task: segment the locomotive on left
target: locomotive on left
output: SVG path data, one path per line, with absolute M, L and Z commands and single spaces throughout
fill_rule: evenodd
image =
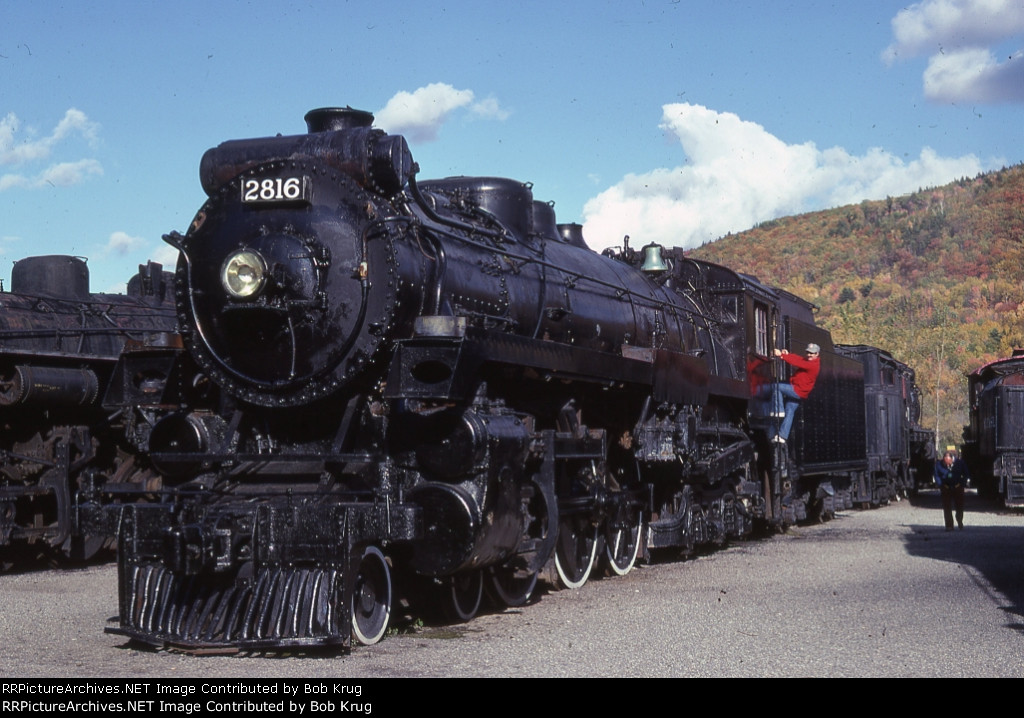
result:
M 10 291 L 0 293 L 0 533 L 0 561 L 22 558 L 26 552 L 47 553 L 54 557 L 88 558 L 112 538 L 108 531 L 80 526 L 75 503 L 87 495 L 93 500 L 117 491 L 121 472 L 131 463 L 113 427 L 116 422 L 99 404 L 123 346 L 129 341 L 143 342 L 149 337 L 172 333 L 177 324 L 170 293 L 170 277 L 158 263 L 146 263 L 128 283 L 126 295 L 90 292 L 87 262 L 74 256 L 54 255 L 25 258 L 14 263 Z
M 186 233 L 164 237 L 180 251 L 175 280 L 176 305 L 185 348 L 124 354 L 119 376 L 151 376 L 145 391 L 125 380 L 108 393 L 110 410 L 122 408 L 141 471 L 156 471 L 163 478 L 162 500 L 117 507 L 120 624 L 110 631 L 150 643 L 204 650 L 375 642 L 383 636 L 398 594 L 414 602 L 428 597 L 457 620 L 475 615 L 485 588 L 507 606 L 526 602 L 542 574 L 567 587 L 581 587 L 597 569 L 624 575 L 640 556 L 657 551 L 683 552 L 850 506 L 852 478 L 867 470 L 863 363 L 836 351 L 828 332 L 815 325 L 811 304 L 747 276 L 652 245 L 597 254 L 585 246 L 579 225 L 557 225 L 551 204 L 535 201 L 528 184 L 489 176 L 420 181 L 405 139 L 372 128 L 372 115 L 347 108 L 309 112 L 307 134 L 227 142 L 205 153 L 199 172 L 208 198 Z M 787 379 L 774 349 L 802 350 L 809 342 L 821 346 L 821 373 L 788 443 L 779 441 L 768 397 L 775 383 Z

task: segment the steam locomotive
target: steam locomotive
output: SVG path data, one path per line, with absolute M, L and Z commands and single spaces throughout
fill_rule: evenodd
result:
M 972 480 L 980 495 L 993 498 L 998 497 L 1009 507 L 1024 507 L 1024 387 L 1024 350 L 1016 350 L 1011 357 L 986 364 L 968 375 L 969 407 L 969 424 L 964 427 L 963 459 L 967 462 Z
M 41 552 L 57 558 L 87 559 L 112 538 L 112 530 L 80 526 L 75 508 L 78 498 L 111 500 L 118 490 L 123 470 L 131 464 L 112 420 L 99 405 L 124 344 L 173 331 L 176 321 L 170 290 L 171 278 L 158 263 L 148 263 L 129 281 L 127 295 L 90 293 L 87 262 L 77 257 L 56 255 L 24 258 L 13 265 L 11 291 L 0 293 L 0 506 L 0 563 L 8 563 Z
M 164 237 L 180 251 L 175 280 L 176 309 L 185 345 L 125 354 L 107 399 L 108 410 L 122 410 L 140 469 L 160 473 L 162 500 L 117 507 L 120 623 L 107 630 L 145 642 L 206 651 L 377 642 L 399 598 L 439 608 L 456 621 L 471 619 L 486 592 L 505 606 L 528 602 L 540 577 L 576 589 L 598 571 L 621 575 L 655 552 L 679 553 L 848 508 L 868 468 L 864 362 L 837 349 L 805 300 L 741 274 L 654 244 L 597 253 L 586 247 L 579 224 L 557 224 L 551 204 L 535 200 L 529 185 L 497 177 L 457 177 L 422 182 L 404 138 L 372 128 L 372 114 L 346 108 L 308 112 L 306 134 L 226 142 L 204 154 L 199 173 L 208 198 L 186 233 Z M 786 379 L 784 364 L 771 359 L 776 348 L 803 349 L 810 341 L 821 346 L 821 372 L 788 443 L 779 441 L 768 397 L 774 383 Z
M 884 350 L 864 345 L 837 345 L 837 351 L 843 355 L 857 360 L 864 366 L 867 471 L 855 477 L 851 490 L 854 503 L 863 506 L 877 506 L 915 494 L 917 490 L 931 482 L 935 458 L 935 432 L 921 426 L 921 395 L 913 369 Z

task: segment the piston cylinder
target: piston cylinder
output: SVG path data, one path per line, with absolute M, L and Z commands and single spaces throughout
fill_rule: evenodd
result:
M 91 405 L 97 400 L 99 389 L 98 379 L 92 370 L 84 368 L 39 367 L 26 365 L 15 366 L 12 373 L 0 379 L 0 405 L 7 406 L 19 404 L 52 407 L 70 407 Z

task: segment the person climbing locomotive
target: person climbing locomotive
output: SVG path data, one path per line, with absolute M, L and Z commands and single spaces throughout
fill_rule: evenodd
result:
M 814 387 L 820 370 L 820 346 L 812 342 L 806 347 L 807 359 L 783 349 L 774 349 L 774 355 L 796 368 L 790 382 L 777 382 L 773 391 L 772 410 L 773 416 L 783 418 L 778 433 L 773 440 L 782 444 L 788 440 L 797 408 L 807 398 Z

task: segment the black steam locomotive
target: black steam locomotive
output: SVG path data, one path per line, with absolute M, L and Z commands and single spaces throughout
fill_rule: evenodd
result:
M 987 364 L 968 375 L 969 403 L 969 424 L 964 427 L 963 459 L 968 463 L 972 482 L 978 489 L 979 495 L 1001 499 L 1007 507 L 1024 507 L 1024 408 L 1024 350 L 1016 350 L 1013 356 Z
M 119 626 L 108 630 L 150 643 L 205 650 L 377 642 L 384 634 L 397 597 L 432 604 L 459 621 L 476 615 L 484 590 L 507 606 L 526 603 L 541 575 L 569 588 L 583 585 L 596 569 L 624 575 L 640 557 L 659 551 L 685 552 L 749 534 L 758 525 L 779 527 L 853 506 L 853 483 L 868 470 L 864 363 L 835 350 L 828 332 L 815 325 L 811 304 L 746 276 L 656 245 L 596 253 L 585 246 L 580 225 L 557 225 L 551 204 L 535 201 L 529 186 L 508 179 L 468 176 L 421 182 L 404 138 L 374 130 L 369 113 L 348 109 L 311 111 L 308 134 L 228 142 L 205 153 L 200 169 L 207 200 L 186 233 L 164 237 L 180 251 L 175 283 L 178 318 L 186 346 L 126 354 L 107 400 L 110 410 L 123 409 L 141 470 L 157 470 L 164 481 L 163 501 L 119 507 Z M 821 346 L 821 373 L 788 443 L 778 442 L 767 395 L 785 370 L 770 358 L 778 346 L 802 350 L 810 341 Z
M 855 477 L 851 490 L 854 503 L 865 506 L 877 506 L 915 494 L 919 488 L 931 482 L 935 458 L 935 432 L 921 426 L 921 398 L 913 369 L 882 349 L 861 345 L 837 345 L 839 354 L 858 360 L 864 366 L 867 471 Z
M 172 279 L 157 263 L 147 263 L 129 283 L 127 295 L 90 293 L 87 263 L 81 258 L 57 255 L 25 258 L 13 264 L 11 291 L 0 293 L 0 506 L 0 562 L 5 563 L 41 552 L 57 557 L 88 558 L 111 538 L 110 531 L 80 526 L 74 505 L 82 497 L 110 499 L 118 489 L 122 470 L 131 463 L 111 419 L 99 404 L 125 342 L 145 342 L 148 337 L 173 331 L 176 323 L 170 288 Z

